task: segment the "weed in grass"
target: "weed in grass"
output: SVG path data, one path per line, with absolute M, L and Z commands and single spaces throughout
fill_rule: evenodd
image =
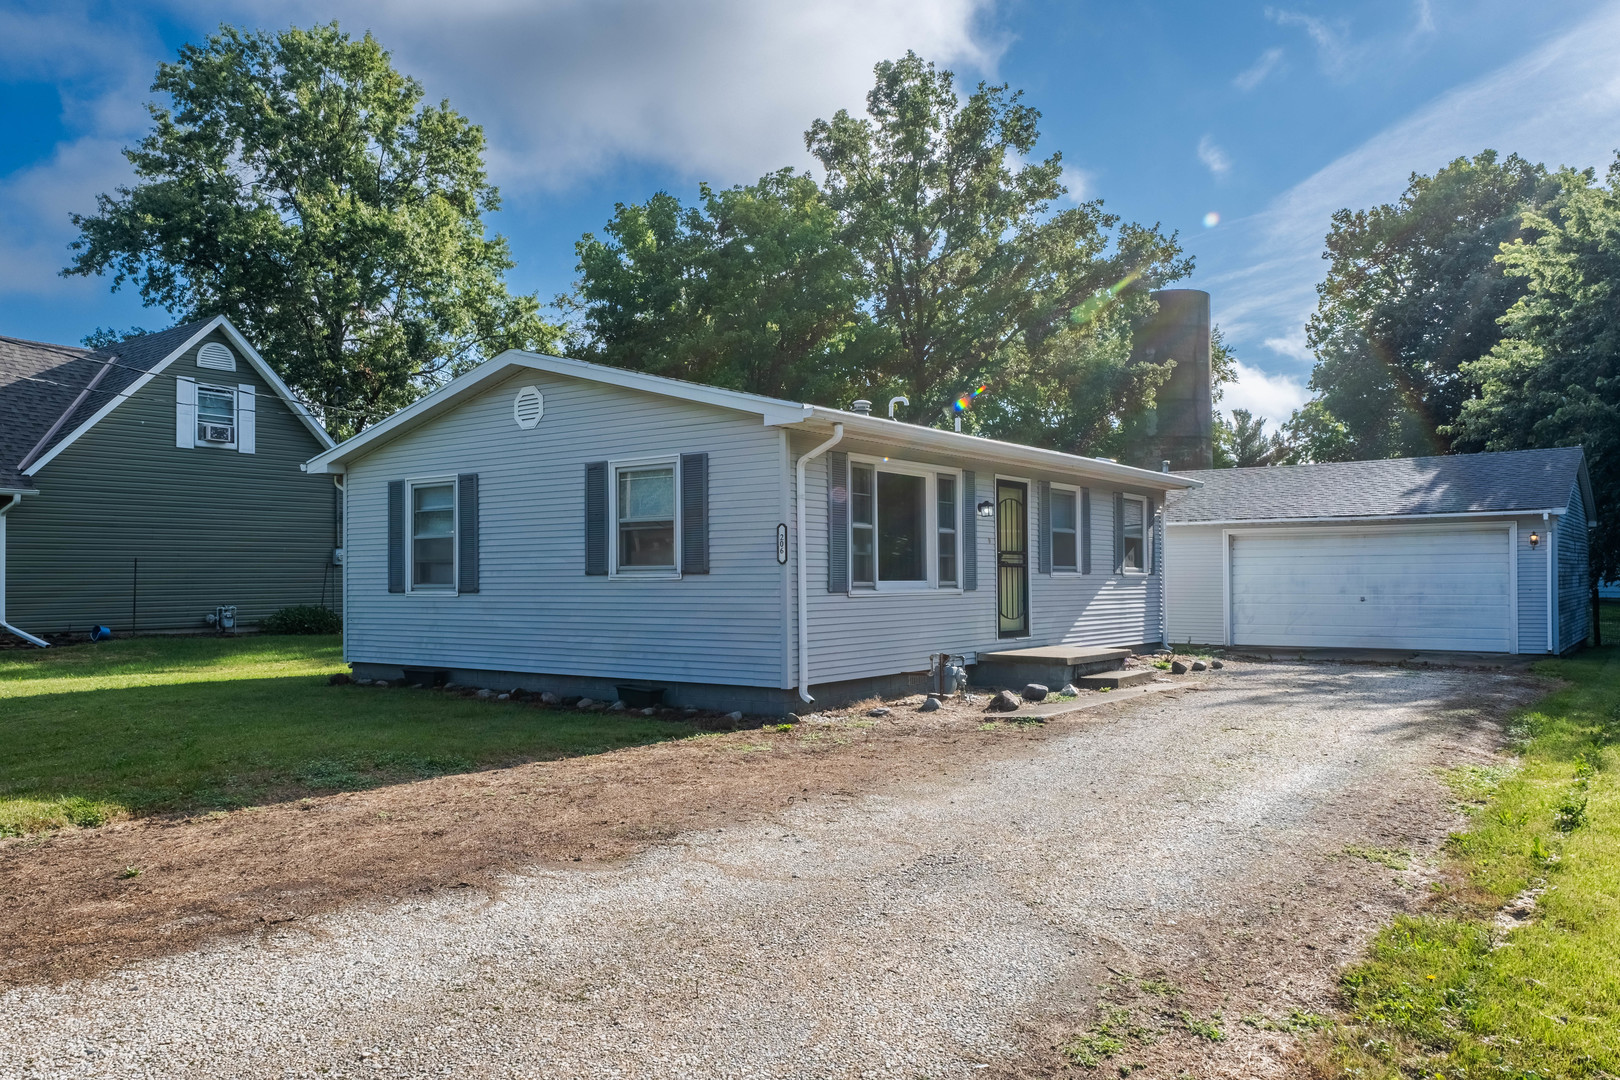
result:
M 142 872 L 138 867 L 131 865 L 127 865 L 118 874 L 119 879 L 132 879 L 138 877 Z
M 1406 870 L 1411 866 L 1412 860 L 1411 854 L 1402 850 L 1352 845 L 1343 849 L 1343 854 L 1379 864 L 1397 870 Z
M 1147 993 L 1163 996 L 1171 996 L 1180 993 L 1180 987 L 1168 979 L 1143 979 L 1140 983 L 1140 988 Z
M 1002 725 L 996 721 L 989 721 L 980 724 L 978 730 L 982 732 L 986 732 L 998 730 Z
M 1109 1007 L 1104 1009 L 1102 1018 L 1088 1031 L 1079 1033 L 1060 1045 L 1059 1052 L 1072 1064 L 1091 1069 L 1124 1050 L 1128 1044 L 1149 1045 L 1155 1040 L 1156 1032 L 1135 1022 L 1129 1009 L 1120 1007 Z
M 774 725 L 774 730 L 779 733 L 790 733 L 793 729 L 793 725 L 789 723 L 781 723 L 783 724 Z
M 1481 805 L 1493 795 L 1504 781 L 1516 771 L 1513 765 L 1480 766 L 1471 764 L 1458 766 L 1442 773 L 1442 778 L 1459 803 L 1466 805 Z
M 1154 661 L 1152 666 L 1161 670 L 1169 670 L 1171 666 L 1170 661 Z
M 1222 1042 L 1226 1037 L 1225 1033 L 1221 1026 L 1221 1018 L 1219 1014 L 1215 1014 L 1209 1020 L 1200 1020 L 1183 1009 L 1180 1013 L 1180 1019 L 1187 1030 L 1204 1039 L 1211 1042 Z

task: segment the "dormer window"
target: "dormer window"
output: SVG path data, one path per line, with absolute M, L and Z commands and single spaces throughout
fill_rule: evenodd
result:
M 236 390 L 200 385 L 197 388 L 197 446 L 233 447 L 236 442 Z

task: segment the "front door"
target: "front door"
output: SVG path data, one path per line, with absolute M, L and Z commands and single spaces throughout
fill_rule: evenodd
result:
M 1024 482 L 997 480 L 998 619 L 999 636 L 1003 638 L 1025 637 L 1029 632 L 1029 603 L 1027 503 L 1028 488 Z

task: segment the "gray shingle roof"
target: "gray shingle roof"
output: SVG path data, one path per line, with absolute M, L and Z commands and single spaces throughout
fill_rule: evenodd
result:
M 181 345 L 200 328 L 202 322 L 193 322 L 96 350 L 0 337 L 0 487 L 25 488 L 34 486 L 20 471 L 22 460 L 38 447 L 42 455 Z M 78 406 L 73 403 L 104 367 L 106 373 Z M 56 426 L 47 445 L 38 444 Z M 64 418 L 64 411 L 72 407 L 72 414 Z
M 1167 522 L 1233 521 L 1555 510 L 1564 509 L 1577 482 L 1586 490 L 1583 451 L 1578 447 L 1259 468 L 1199 470 L 1181 474 L 1204 482 L 1202 488 L 1169 493 L 1165 513 Z

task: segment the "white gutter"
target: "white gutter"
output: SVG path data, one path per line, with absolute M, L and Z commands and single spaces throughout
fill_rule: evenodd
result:
M 17 505 L 21 497 L 13 494 L 0 509 L 0 630 L 10 633 L 38 647 L 49 648 L 49 643 L 12 625 L 5 620 L 5 565 L 6 543 L 6 515 L 13 506 Z
M 1539 513 L 1546 519 L 1548 515 L 1561 516 L 1567 512 L 1567 508 L 1560 508 L 1457 512 L 1427 514 L 1421 513 L 1347 516 L 1225 519 L 1165 521 L 1166 527 L 1241 526 L 1246 525 L 1271 525 L 1397 521 L 1422 521 L 1438 519 L 1457 519 L 1532 516 Z
M 796 512 L 798 659 L 798 695 L 806 704 L 814 702 L 809 691 L 810 682 L 808 596 L 808 576 L 805 539 L 807 534 L 806 511 L 806 467 L 809 461 L 818 457 L 842 440 L 844 433 L 843 423 L 837 423 L 830 438 L 799 458 L 796 467 Z

